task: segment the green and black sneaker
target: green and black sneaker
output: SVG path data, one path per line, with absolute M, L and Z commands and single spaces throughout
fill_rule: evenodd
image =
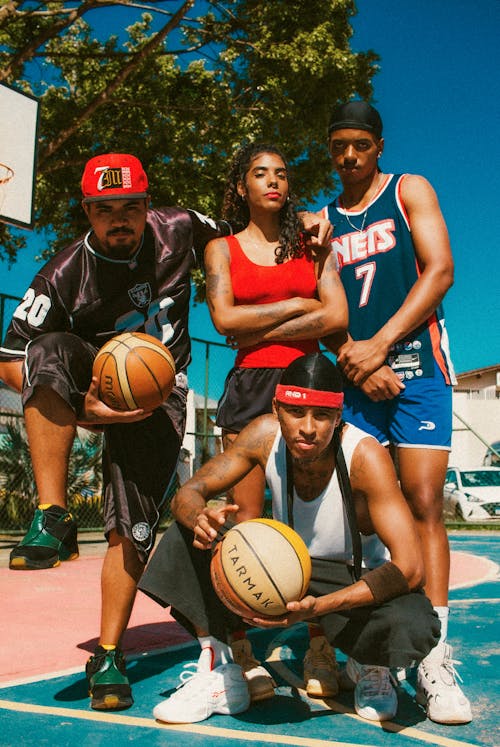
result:
M 126 663 L 120 648 L 107 650 L 98 645 L 93 655 L 88 660 L 86 666 L 86 674 L 89 685 L 89 694 L 91 698 L 91 707 L 96 710 L 120 710 L 128 708 L 134 703 L 129 682 L 126 672 Z
M 59 565 L 61 561 L 77 559 L 79 555 L 77 540 L 77 525 L 71 513 L 56 505 L 52 505 L 47 508 L 37 508 L 30 528 L 20 543 L 11 551 L 9 567 L 14 570 L 34 570 L 51 568 Z

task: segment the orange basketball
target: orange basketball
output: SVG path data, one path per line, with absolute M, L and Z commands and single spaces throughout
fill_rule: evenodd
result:
M 153 336 L 139 332 L 131 333 L 127 332 L 114 337 L 105 344 L 98 352 L 93 365 L 93 374 L 98 380 L 99 398 L 113 409 L 122 411 L 133 410 L 141 408 L 148 411 L 157 407 L 168 398 L 175 382 L 175 362 L 168 348 Z
M 221 600 L 232 612 L 245 618 L 282 616 L 286 611 L 286 603 L 302 599 L 307 590 L 311 575 L 311 560 L 305 543 L 297 533 L 284 523 L 271 519 L 260 518 L 241 522 L 230 529 L 216 546 L 211 562 L 211 578 L 214 589 Z

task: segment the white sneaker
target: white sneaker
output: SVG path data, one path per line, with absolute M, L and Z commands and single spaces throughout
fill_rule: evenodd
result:
M 231 663 L 222 665 L 209 672 L 200 672 L 187 669 L 197 664 L 187 665 L 181 676 L 181 683 L 174 694 L 154 707 L 153 714 L 156 719 L 169 723 L 192 723 L 205 720 L 214 713 L 233 715 L 247 710 L 250 704 L 248 686 L 241 669 L 238 665 Z
M 428 718 L 438 723 L 449 724 L 469 723 L 472 719 L 471 705 L 456 681 L 456 676 L 462 681 L 453 665 L 460 662 L 452 660 L 452 647 L 444 642 L 440 642 L 419 665 L 417 671 L 417 681 L 416 698 L 417 702 L 425 707 Z
M 254 702 L 265 700 L 274 697 L 276 684 L 269 672 L 262 666 L 258 660 L 254 657 L 250 641 L 246 638 L 231 642 L 231 646 L 234 662 L 241 667 L 248 684 L 251 701 Z
M 333 697 L 338 694 L 339 688 L 338 673 L 338 669 L 334 650 L 324 636 L 316 636 L 310 639 L 310 645 L 304 657 L 304 680 L 307 694 L 312 697 Z
M 354 697 L 355 710 L 359 716 L 368 720 L 381 721 L 392 719 L 396 714 L 398 705 L 397 698 L 389 668 L 385 667 L 360 664 L 353 659 L 349 657 L 345 670 L 348 677 L 355 684 Z

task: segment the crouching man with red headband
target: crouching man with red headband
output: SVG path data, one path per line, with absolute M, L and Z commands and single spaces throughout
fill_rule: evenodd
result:
M 164 606 L 171 605 L 173 616 L 198 638 L 202 649 L 194 674 L 174 694 L 154 708 L 155 718 L 167 722 L 196 722 L 216 713 L 236 714 L 249 708 L 250 699 L 244 673 L 231 655 L 232 634 L 243 627 L 242 620 L 227 610 L 212 590 L 209 569 L 211 549 L 229 522 L 250 519 L 244 505 L 207 506 L 208 499 L 220 496 L 258 464 L 263 468 L 272 496 L 273 517 L 291 525 L 303 538 L 311 555 L 313 571 L 307 596 L 299 602 L 288 603 L 288 613 L 277 621 L 255 618 L 244 623 L 260 627 L 284 627 L 303 621 L 317 623 L 328 643 L 349 656 L 342 680 L 354 687 L 354 706 L 359 715 L 370 720 L 387 720 L 396 716 L 397 698 L 389 668 L 409 667 L 421 661 L 439 641 L 440 621 L 423 591 L 423 560 L 411 512 L 401 492 L 389 454 L 373 437 L 342 421 L 342 381 L 337 369 L 323 354 L 315 353 L 298 358 L 286 369 L 276 390 L 273 414 L 261 416 L 244 428 L 229 449 L 206 463 L 179 491 L 172 505 L 176 521 L 164 535 L 138 587 Z

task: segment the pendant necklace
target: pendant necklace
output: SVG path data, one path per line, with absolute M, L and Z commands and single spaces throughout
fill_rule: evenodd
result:
M 339 200 L 341 206 L 344 211 L 344 216 L 347 222 L 356 232 L 361 233 L 363 232 L 366 224 L 367 216 L 368 211 L 376 196 L 378 196 L 380 180 L 380 175 L 376 182 L 376 187 L 374 197 L 371 198 L 371 200 L 365 209 L 363 213 L 361 227 L 357 227 L 357 226 L 353 224 L 343 203 L 342 196 Z
M 363 232 L 365 225 L 367 217 L 368 210 L 368 206 L 364 212 L 361 227 L 358 227 L 353 224 L 350 219 L 346 209 L 344 207 L 344 216 L 347 222 L 356 232 L 361 233 Z

